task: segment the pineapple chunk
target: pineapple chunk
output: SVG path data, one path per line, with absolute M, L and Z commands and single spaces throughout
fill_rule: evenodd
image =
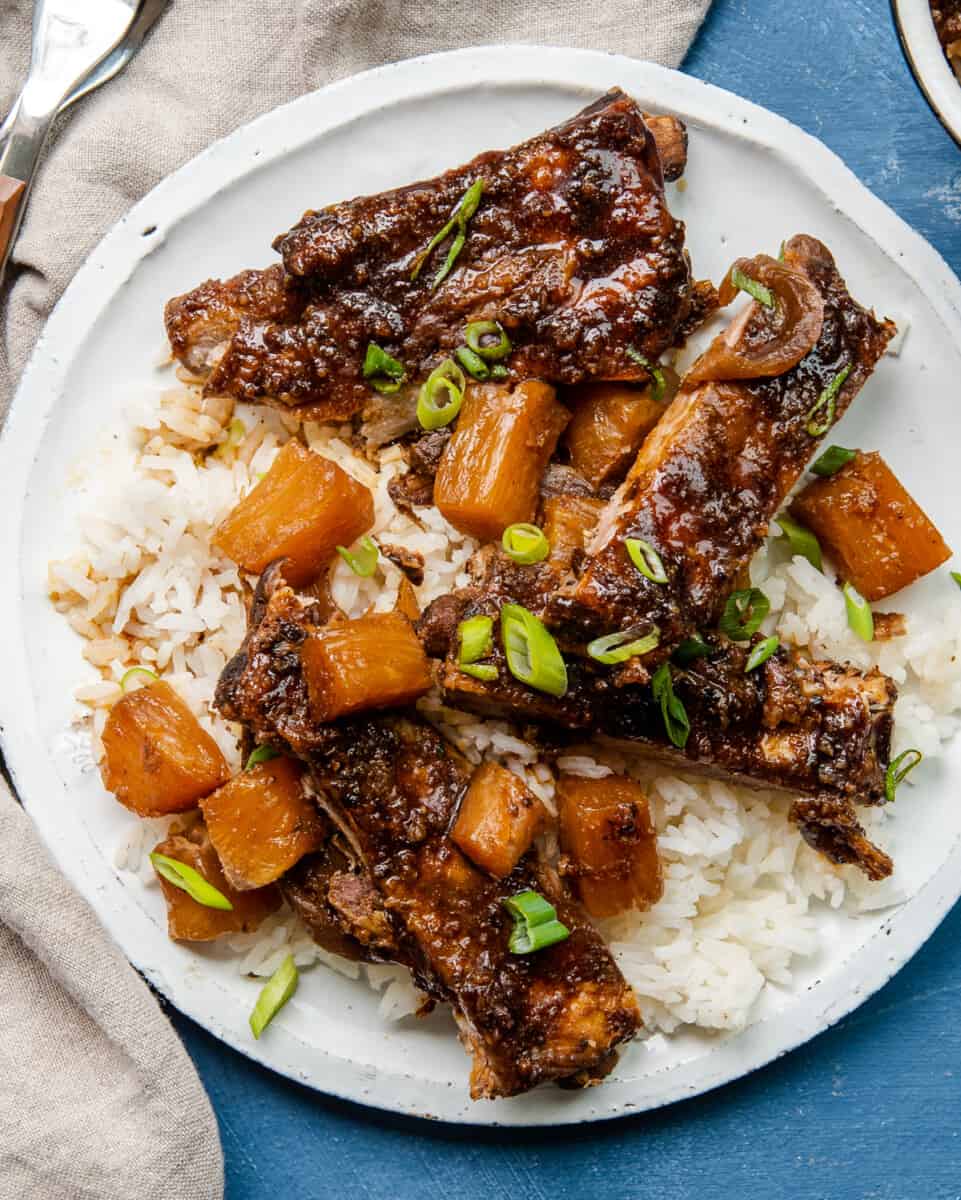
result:
M 521 383 L 510 392 L 498 387 L 474 387 L 466 394 L 455 431 L 443 454 L 434 484 L 434 504 L 456 529 L 482 541 L 496 541 L 509 524 L 533 521 L 537 505 L 540 480 L 569 417 L 568 410 L 556 400 L 552 386 L 532 380 Z
M 451 833 L 451 839 L 474 863 L 498 878 L 506 877 L 529 848 L 543 822 L 545 814 L 541 804 L 515 773 L 495 763 L 483 763 L 474 773 Z
M 234 888 L 241 890 L 257 889 L 275 881 L 304 856 L 322 846 L 324 827 L 314 804 L 304 791 L 301 766 L 291 758 L 279 757 L 254 765 L 237 775 L 202 801 L 201 807 L 209 834 L 227 879 Z
M 231 511 L 215 533 L 214 545 L 245 570 L 259 575 L 271 561 L 286 556 L 284 576 L 293 587 L 302 587 L 314 580 L 331 561 L 338 545 L 349 545 L 372 527 L 375 518 L 370 490 L 355 480 L 336 464 L 291 440 L 283 447 L 267 474 Z
M 561 846 L 569 860 L 568 873 L 573 875 L 576 888 L 587 911 L 594 917 L 610 917 L 633 908 L 644 910 L 661 898 L 663 883 L 654 829 L 646 796 L 637 783 L 622 776 L 612 775 L 597 779 L 562 774 L 557 785 Z
M 313 718 L 320 722 L 330 721 L 344 715 L 368 709 L 400 706 L 409 703 L 429 690 L 432 681 L 427 658 L 409 620 L 398 612 L 372 614 L 353 620 L 330 623 L 309 636 L 301 647 L 301 657 Z
M 213 908 L 200 904 L 184 891 L 158 874 L 168 911 L 168 933 L 172 940 L 208 941 L 229 933 L 254 932 L 265 918 L 280 907 L 281 899 L 278 889 L 272 886 L 252 891 L 238 891 L 231 887 L 222 870 L 216 853 L 203 825 L 198 825 L 186 835 L 172 835 L 156 846 L 154 851 L 191 867 L 230 901 L 233 907 L 231 911 Z
M 666 409 L 666 403 L 652 400 L 650 387 L 639 388 L 630 384 L 600 382 L 580 385 L 563 395 L 575 411 L 563 439 L 569 451 L 572 467 L 595 487 L 624 474 L 632 464 L 646 436 L 654 427 Z
M 842 574 L 869 602 L 880 600 L 901 590 L 944 563 L 952 554 L 936 528 L 877 452 L 859 453 L 833 476 L 813 481 L 796 497 L 790 513 L 814 532 Z
M 110 711 L 102 736 L 105 755 L 101 768 L 104 785 L 126 807 L 143 817 L 158 817 L 194 809 L 200 800 L 227 780 L 229 772 L 224 756 L 214 740 L 202 727 L 184 702 L 165 681 L 159 680 L 121 697 Z

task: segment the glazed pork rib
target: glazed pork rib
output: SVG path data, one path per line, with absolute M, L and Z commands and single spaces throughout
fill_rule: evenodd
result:
M 167 303 L 166 324 L 173 355 L 195 373 L 206 378 L 206 392 L 293 408 L 318 419 L 347 417 L 363 408 L 373 395 L 361 372 L 367 345 L 373 341 L 404 364 L 411 385 L 463 342 L 467 322 L 494 318 L 507 329 L 514 349 L 506 364 L 513 378 L 575 383 L 587 378 L 640 378 L 646 373 L 626 352 L 629 345 L 653 361 L 703 319 L 717 301 L 712 285 L 693 283 L 681 224 L 668 211 L 662 179 L 680 174 L 686 157 L 685 128 L 673 117 L 647 118 L 628 96 L 615 90 L 565 123 L 509 150 L 489 152 L 435 179 L 309 212 L 275 243 L 284 264 L 240 274 L 225 282 L 211 280 Z M 466 226 L 466 239 L 447 277 L 436 283 L 454 233 L 424 257 L 434 235 L 445 226 L 473 183 L 485 183 L 479 205 Z
M 373 918 L 380 932 L 377 946 L 368 942 L 365 952 L 406 963 L 429 996 L 451 1003 L 463 1040 L 474 1059 L 470 1091 L 474 1098 L 510 1097 L 549 1079 L 583 1086 L 599 1079 L 614 1065 L 617 1045 L 635 1035 L 641 1022 L 635 998 L 597 932 L 567 896 L 555 874 L 531 851 L 506 879 L 496 880 L 478 870 L 456 849 L 447 832 L 468 782 L 469 772 L 430 727 L 402 715 L 379 715 L 320 726 L 311 721 L 298 650 L 312 628 L 310 610 L 275 579 L 242 650 L 226 669 L 217 690 L 217 705 L 228 718 L 242 722 L 256 737 L 287 748 L 309 764 L 314 784 L 364 870 L 366 896 L 340 903 L 342 927 L 355 945 L 363 940 Z M 507 951 L 511 922 L 502 901 L 529 888 L 547 897 L 572 933 L 566 941 L 532 955 L 514 955 Z M 314 865 L 292 883 L 295 906 L 327 937 L 336 900 Z M 380 922 L 386 917 L 393 932 L 388 936 Z
M 517 602 L 534 611 L 548 592 L 550 568 L 517 567 L 498 551 L 482 553 L 482 572 L 476 586 L 433 602 L 420 621 L 417 630 L 429 654 L 441 660 L 437 676 L 448 705 L 486 715 L 545 727 L 553 740 L 596 736 L 664 763 L 673 770 L 692 770 L 750 786 L 767 788 L 806 798 L 793 804 L 791 814 L 809 843 L 837 863 L 854 863 L 875 880 L 891 873 L 891 860 L 866 839 L 853 805 L 884 802 L 884 779 L 889 757 L 896 687 L 884 674 L 812 659 L 783 647 L 752 673 L 744 672 L 750 646 L 717 639 L 711 655 L 672 670 L 673 686 L 690 719 L 690 734 L 683 750 L 670 743 L 659 704 L 646 684 L 618 683 L 611 671 L 582 658 L 568 657 L 568 691 L 559 699 L 526 686 L 512 677 L 498 636 L 488 661 L 498 669 L 495 681 L 476 680 L 459 669 L 456 630 L 459 621 L 482 614 L 496 619 L 504 603 Z
M 896 328 L 890 321 L 880 321 L 852 299 L 825 245 L 803 234 L 785 243 L 783 264 L 763 256 L 739 264 L 746 274 L 765 280 L 776 301 L 774 317 L 753 300 L 692 368 L 666 414 L 646 440 L 629 475 L 600 518 L 580 574 L 558 593 L 548 610 L 548 622 L 577 640 L 634 626 L 658 626 L 663 653 L 699 629 L 714 628 L 732 589 L 766 536 L 769 524 L 818 448 L 824 434 L 845 411 L 871 373 Z M 665 584 L 646 579 L 625 553 L 625 538 L 643 539 L 659 553 L 669 581 Z

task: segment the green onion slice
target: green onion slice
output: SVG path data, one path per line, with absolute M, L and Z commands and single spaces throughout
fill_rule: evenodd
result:
M 818 400 L 807 414 L 806 432 L 813 437 L 819 437 L 824 435 L 834 423 L 836 412 L 837 395 L 851 371 L 851 364 L 847 364 L 832 380 L 830 384 L 823 390 Z M 822 408 L 826 410 L 822 420 L 815 419 Z
M 651 544 L 643 539 L 635 538 L 626 538 L 624 543 L 629 557 L 634 566 L 648 579 L 657 584 L 664 584 L 668 582 L 667 574 L 661 557 Z
M 411 282 L 416 281 L 422 268 L 435 248 L 443 242 L 456 228 L 457 233 L 451 245 L 444 263 L 433 279 L 431 286 L 436 287 L 450 272 L 466 240 L 467 225 L 479 206 L 485 185 L 484 179 L 478 179 L 472 183 L 461 199 L 448 222 L 433 237 L 425 250 L 417 258 L 411 276 Z
M 516 523 L 506 527 L 502 536 L 502 545 L 505 552 L 513 561 L 523 565 L 530 565 L 544 560 L 550 552 L 550 545 L 542 530 L 538 526 L 527 523 Z
M 373 575 L 376 569 L 378 560 L 378 548 L 369 536 L 363 536 L 357 544 L 358 548 L 355 553 L 340 544 L 336 548 L 337 552 L 355 574 L 366 579 Z
M 756 633 L 770 610 L 770 602 L 761 589 L 751 588 L 736 591 L 729 597 L 719 624 L 720 631 L 733 641 L 747 641 Z
M 901 753 L 888 765 L 885 775 L 885 797 L 888 802 L 894 802 L 898 786 L 904 779 L 923 759 L 922 752 L 915 748 L 911 748 Z
M 227 426 L 225 439 L 217 448 L 216 453 L 221 456 L 237 448 L 244 438 L 247 431 L 244 421 L 235 417 Z
M 455 357 L 467 373 L 476 380 L 482 381 L 491 377 L 492 371 L 485 361 L 468 346 L 464 345 L 457 348 L 454 353 Z
M 254 749 L 248 757 L 246 761 L 244 769 L 248 770 L 255 766 L 273 759 L 280 756 L 278 751 L 271 746 L 267 745 L 260 745 Z
M 127 670 L 120 679 L 120 686 L 123 693 L 127 693 L 150 684 L 159 680 L 159 675 L 144 667 L 136 666 Z
M 556 697 L 562 697 L 566 692 L 568 683 L 566 666 L 554 639 L 539 619 L 525 607 L 515 604 L 505 604 L 501 610 L 501 634 L 510 673 L 522 683 Z
M 491 367 L 490 374 L 492 379 L 503 380 L 509 378 L 509 372 L 507 368 L 501 364 L 496 364 Z
M 606 665 L 613 665 L 650 652 L 660 644 L 660 630 L 655 626 L 650 632 L 639 638 L 635 636 L 636 630 L 619 631 L 593 640 L 587 646 L 587 654 L 596 661 Z
M 773 655 L 780 645 L 780 639 L 776 636 L 771 636 L 756 644 L 749 654 L 745 667 L 745 673 L 749 673 L 759 667 Z
M 459 668 L 461 672 L 479 680 L 483 682 L 492 682 L 498 678 L 498 672 L 497 667 L 492 664 L 479 662 L 461 664 Z
M 263 987 L 249 1018 L 249 1024 L 255 1038 L 259 1039 L 264 1030 L 280 1010 L 292 997 L 298 985 L 299 975 L 292 955 L 288 955 Z
M 951 571 L 950 574 L 952 579 L 961 587 L 961 572 Z
M 659 703 L 666 731 L 671 742 L 677 747 L 683 749 L 687 743 L 690 731 L 690 723 L 683 702 L 674 694 L 670 664 L 665 662 L 658 668 L 652 679 L 652 689 L 655 700 Z
M 221 892 L 190 866 L 160 853 L 152 852 L 149 857 L 157 873 L 176 887 L 184 891 L 196 902 L 204 906 L 226 911 L 233 911 L 233 905 Z
M 674 652 L 673 659 L 679 666 L 685 666 L 700 658 L 710 656 L 713 652 L 712 648 L 698 633 L 681 643 Z
M 508 943 L 509 951 L 515 955 L 531 953 L 563 941 L 570 936 L 570 930 L 557 919 L 556 909 L 539 893 L 529 890 L 503 900 L 503 904 L 514 920 L 515 924 Z
M 446 426 L 456 417 L 462 405 L 466 381 L 463 371 L 453 359 L 447 358 L 432 372 L 420 389 L 417 406 L 417 418 L 423 429 L 432 430 Z
M 465 329 L 465 340 L 468 348 L 487 362 L 498 362 L 510 354 L 512 345 L 504 329 L 498 322 L 491 320 L 470 322 Z M 484 340 L 496 337 L 496 341 Z
M 831 445 L 814 463 L 810 469 L 813 473 L 823 478 L 832 477 L 844 466 L 856 457 L 857 451 L 844 448 L 838 445 Z
M 493 622 L 491 617 L 480 615 L 461 621 L 458 627 L 459 649 L 458 661 L 460 665 L 474 663 L 490 655 L 493 648 L 493 639 L 492 634 Z
M 657 364 L 651 362 L 648 358 L 632 347 L 628 346 L 625 351 L 629 357 L 649 373 L 651 380 L 651 399 L 655 402 L 659 402 L 664 396 L 666 389 L 666 380 L 663 372 Z
M 844 597 L 849 627 L 862 641 L 869 642 L 873 641 L 874 635 L 873 614 L 869 604 L 854 587 L 851 583 L 847 581 L 842 588 Z
M 775 306 L 774 297 L 770 289 L 758 281 L 748 276 L 738 268 L 733 267 L 730 278 L 732 285 L 739 290 L 749 294 L 752 298 L 765 307 L 770 309 Z
M 399 390 L 406 377 L 406 372 L 402 363 L 385 352 L 380 346 L 372 342 L 368 344 L 362 369 L 363 377 L 369 380 L 373 388 L 382 394 L 391 394 Z
M 805 557 L 818 571 L 823 571 L 823 563 L 822 554 L 819 542 L 815 534 L 787 514 L 783 513 L 777 516 L 776 520 L 790 548 L 792 555 Z

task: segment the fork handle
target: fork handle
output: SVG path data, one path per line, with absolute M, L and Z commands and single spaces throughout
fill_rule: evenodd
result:
M 21 212 L 26 196 L 26 182 L 9 176 L 0 175 L 0 264 L 5 264 L 20 221 Z

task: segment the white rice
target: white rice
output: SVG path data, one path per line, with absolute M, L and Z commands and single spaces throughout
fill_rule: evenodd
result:
M 82 482 L 91 497 L 78 548 L 50 566 L 49 589 L 54 602 L 82 637 L 92 676 L 77 691 L 79 722 L 91 739 L 94 761 L 103 753 L 98 738 L 125 669 L 142 664 L 160 673 L 179 691 L 234 765 L 238 765 L 237 732 L 209 708 L 216 680 L 244 634 L 241 575 L 210 543 L 216 525 L 267 469 L 291 431 L 277 414 L 262 409 L 238 412 L 247 432 L 236 448 L 225 442 L 230 407 L 204 405 L 196 388 L 186 386 L 137 413 L 129 445 L 111 444 Z M 664 896 L 649 912 L 625 915 L 602 924 L 616 957 L 638 995 L 647 1027 L 668 1034 L 687 1024 L 711 1030 L 738 1030 L 750 1023 L 767 984 L 790 986 L 796 961 L 820 948 L 818 910 L 826 908 L 853 913 L 898 901 L 898 883 L 869 884 L 853 869 L 835 867 L 809 849 L 787 818 L 789 799 L 698 778 L 669 774 L 645 762 L 590 745 L 573 748 L 556 761 L 558 770 L 590 777 L 627 772 L 644 785 L 650 798 L 665 875 Z M 848 630 L 843 597 L 830 576 L 787 554 L 772 539 L 751 564 L 752 583 L 763 588 L 772 604 L 764 629 L 816 655 L 883 670 L 899 684 L 895 752 L 912 745 L 931 757 L 957 728 L 961 711 L 961 606 L 952 606 L 938 622 L 911 618 L 905 637 L 865 645 Z M 372 489 L 376 536 L 424 555 L 425 579 L 416 591 L 420 605 L 467 582 L 466 565 L 476 546 L 432 509 L 418 509 L 419 523 L 395 508 L 387 492 L 388 481 L 403 465 L 398 447 L 386 447 L 373 464 L 351 450 L 349 429 L 307 423 L 304 440 Z M 402 967 L 360 966 L 320 950 L 291 912 L 283 909 L 253 934 L 225 938 L 241 973 L 268 976 L 289 952 L 300 966 L 320 964 L 381 991 L 380 1010 L 386 1021 L 415 1012 L 421 999 Z M 419 708 L 472 763 L 494 758 L 518 774 L 553 812 L 554 771 L 509 724 L 449 709 L 433 694 Z M 363 580 L 339 563 L 333 573 L 333 598 L 349 614 L 392 608 L 402 573 L 382 557 L 379 575 Z M 168 822 L 131 819 L 114 863 L 149 884 L 154 878 L 146 854 L 163 835 Z M 883 814 L 868 814 L 872 835 L 884 841 Z

